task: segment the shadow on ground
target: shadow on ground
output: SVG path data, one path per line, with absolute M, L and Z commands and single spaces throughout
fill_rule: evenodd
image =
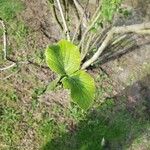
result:
M 80 122 L 75 129 L 71 131 L 66 134 L 61 135 L 57 138 L 50 141 L 43 147 L 43 150 L 102 150 L 100 149 L 109 150 L 123 150 L 131 147 L 132 143 L 137 139 L 145 135 L 149 138 L 150 134 L 148 130 L 150 126 L 150 87 L 147 85 L 150 85 L 150 75 L 148 75 L 140 81 L 135 82 L 132 86 L 128 87 L 123 91 L 119 94 L 112 98 L 108 98 L 102 105 L 90 111 L 87 115 L 85 119 Z M 142 145 L 146 147 L 146 144 Z

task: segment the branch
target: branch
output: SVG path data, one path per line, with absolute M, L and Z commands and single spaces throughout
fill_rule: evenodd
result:
M 31 62 L 27 61 L 21 61 L 19 62 L 10 60 L 11 63 L 12 61 L 12 64 L 3 68 L 0 68 L 0 72 L 1 71 L 7 70 L 18 65 L 23 64 L 29 64 Z M 8 60 L 8 59 L 7 58 L 7 60 Z
M 80 19 L 79 23 L 75 31 L 72 39 L 72 43 L 73 43 L 77 35 L 81 25 L 82 23 L 83 17 L 83 15 Z
M 84 63 L 83 64 L 81 68 L 82 69 L 84 69 L 88 67 L 94 62 L 98 59 L 101 54 L 105 49 L 108 45 L 111 40 L 112 40 L 113 36 L 113 34 L 124 33 L 132 33 L 132 32 L 141 34 L 146 33 L 146 34 L 150 34 L 150 30 L 147 30 L 148 29 L 150 29 L 150 22 L 146 23 L 138 24 L 128 26 L 116 27 L 114 27 L 108 32 L 106 37 L 101 45 L 98 49 L 96 53 L 91 57 L 93 58 L 91 58 Z M 147 33 L 146 30 L 148 31 Z
M 99 11 L 101 7 L 101 5 L 100 3 L 97 9 L 93 15 L 91 19 L 91 22 L 85 31 L 79 44 L 79 46 L 80 48 L 83 43 L 84 43 L 86 36 L 90 30 L 94 25 L 95 23 L 99 18 L 101 14 Z
M 95 38 L 95 35 L 94 34 L 90 34 L 88 40 L 86 42 L 86 47 L 83 49 L 82 47 L 81 56 L 81 60 L 83 60 L 88 52 L 91 42 L 91 40 Z
M 62 31 L 63 31 L 63 28 L 61 23 L 58 18 L 55 7 L 55 5 L 53 3 L 52 9 L 54 16 L 55 19 L 59 26 Z
M 7 40 L 6 31 L 6 27 L 3 20 L 0 19 L 0 23 L 2 24 L 3 30 L 3 43 L 4 47 L 3 45 L 4 49 L 3 47 L 4 55 L 4 59 L 12 63 L 11 65 L 1 68 L 0 67 L 0 71 L 4 71 L 14 67 L 18 65 L 25 64 L 31 64 L 44 68 L 49 68 L 46 66 L 42 66 L 37 64 L 33 62 L 28 60 L 29 61 L 19 61 L 13 60 L 8 57 L 7 56 Z M 12 75 L 8 76 L 8 79 L 10 76 Z M 7 77 L 6 78 L 7 80 Z
M 82 17 L 83 22 L 83 26 L 86 27 L 87 27 L 87 21 L 88 23 L 87 19 L 87 16 L 86 16 L 84 8 L 82 8 L 82 7 L 78 1 L 79 0 L 73 0 L 73 1 L 75 5 L 75 6 L 80 13 Z
M 88 0 L 86 5 L 84 9 L 83 8 L 83 12 L 80 18 L 79 23 L 75 31 L 72 39 L 72 43 L 73 43 L 77 35 L 82 23 L 82 21 L 85 22 L 83 21 L 85 14 L 86 10 L 89 2 L 89 0 Z
M 0 22 L 3 28 L 3 48 L 4 56 L 4 60 L 7 60 L 7 41 L 6 32 L 6 28 L 3 20 L 0 19 Z
M 62 8 L 59 0 L 57 0 L 58 7 L 60 11 L 61 17 L 64 25 L 64 29 L 67 36 L 67 40 L 70 41 L 70 37 L 69 32 L 66 21 L 65 20 Z
M 3 71 L 11 68 L 15 66 L 16 64 L 17 63 L 12 63 L 12 64 L 3 68 L 0 68 L 0 71 Z

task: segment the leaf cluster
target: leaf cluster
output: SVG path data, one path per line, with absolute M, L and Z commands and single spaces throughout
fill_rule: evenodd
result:
M 61 40 L 56 44 L 48 46 L 45 52 L 46 60 L 47 63 L 51 70 L 58 74 L 59 76 L 59 80 L 57 80 L 57 82 L 61 82 L 63 84 L 64 88 L 70 89 L 71 91 L 71 97 L 75 103 L 76 103 L 83 109 L 88 109 L 89 107 L 92 103 L 94 99 L 95 89 L 95 85 L 94 80 L 88 73 L 83 70 L 80 69 L 81 59 L 79 48 L 70 42 L 66 40 Z

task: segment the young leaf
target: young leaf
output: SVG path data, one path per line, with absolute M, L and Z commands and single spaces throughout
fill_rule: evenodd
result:
M 71 74 L 76 71 L 79 70 L 80 66 L 81 59 L 80 57 L 80 53 L 78 47 L 73 44 L 70 42 L 66 40 L 61 40 L 58 44 L 50 46 L 46 49 L 45 55 L 46 57 L 46 61 L 51 70 L 61 75 Z
M 65 77 L 62 81 L 63 84 L 65 88 L 67 88 L 71 89 L 71 96 L 74 102 L 75 102 L 83 109 L 88 109 L 91 104 L 93 103 L 95 91 L 95 87 L 94 80 L 89 74 L 82 70 L 80 70 L 68 77 Z

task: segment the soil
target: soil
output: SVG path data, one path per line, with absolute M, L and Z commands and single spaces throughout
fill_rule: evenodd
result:
M 102 63 L 100 67 L 106 72 L 113 81 L 115 86 L 114 89 L 118 93 L 125 89 L 133 84 L 138 81 L 142 82 L 141 80 L 150 73 L 150 36 L 136 35 L 130 35 L 131 41 L 134 41 L 131 50 L 128 51 L 128 45 L 124 45 L 123 49 L 124 48 L 126 52 L 121 55 L 117 56 L 113 59 L 108 60 L 108 62 Z M 46 45 L 57 41 L 62 38 L 61 35 L 61 31 L 58 25 L 57 25 L 48 5 L 46 0 L 22 0 L 25 4 L 26 8 L 21 15 L 21 17 L 32 30 L 31 34 L 28 41 L 27 40 L 28 49 L 26 52 L 33 51 L 33 46 L 35 50 L 36 49 L 43 49 Z M 126 18 L 126 19 L 119 17 L 115 20 L 114 24 L 118 26 L 125 25 L 135 24 L 140 23 L 144 21 L 150 21 L 150 5 L 149 0 L 144 1 L 142 0 L 126 0 L 123 5 L 130 9 L 132 15 Z M 40 81 L 43 85 L 47 84 L 55 78 L 55 75 L 48 69 L 39 68 L 33 65 L 29 67 L 22 69 L 23 76 L 27 76 L 31 74 Z M 52 93 L 44 95 L 42 100 L 46 103 L 53 103 L 54 99 L 59 101 L 57 102 L 64 106 L 68 106 L 66 98 L 66 92 L 59 92 L 52 94 Z M 24 91 L 29 90 L 35 85 L 30 84 L 28 80 L 20 83 L 16 80 L 14 84 L 15 88 L 22 93 L 27 93 Z M 131 91 L 130 88 L 126 94 L 132 95 L 139 95 L 139 97 L 143 97 L 139 93 L 139 89 L 143 89 L 142 85 L 137 83 Z M 145 86 L 149 87 L 149 82 L 144 82 Z M 91 8 L 92 10 L 94 6 L 94 2 L 92 0 Z M 29 96 L 25 98 L 23 94 L 22 97 L 25 99 L 30 100 Z M 33 33 L 35 34 L 34 38 L 34 42 L 32 42 L 33 37 Z M 50 100 L 46 97 L 54 97 Z M 107 49 L 106 51 L 111 51 L 111 49 Z M 21 87 L 25 87 L 22 89 L 17 89 Z M 145 96 L 149 93 L 146 91 Z M 150 99 L 149 94 L 147 99 Z M 48 37 L 45 33 L 48 33 Z M 123 48 L 121 46 L 119 50 Z
M 106 62 L 107 63 L 102 64 L 102 68 L 109 74 L 112 79 L 122 85 L 124 88 L 135 81 L 138 80 L 144 76 L 145 72 L 149 72 L 150 56 L 150 37 L 148 36 L 131 35 L 131 40 L 135 42 L 131 51 L 129 51 L 128 50 L 128 45 L 123 46 L 126 48 L 127 46 L 127 51 L 125 55 L 117 56 L 114 60 Z M 28 0 L 24 0 L 26 7 L 25 11 L 21 15 L 23 19 L 28 25 L 30 27 L 34 30 L 31 31 L 35 33 L 34 44 L 35 49 L 45 48 L 46 45 L 57 41 L 62 38 L 61 37 L 61 31 L 59 27 L 56 23 L 48 5 L 46 0 L 38 0 L 32 1 Z M 149 15 L 150 11 L 149 13 L 150 7 L 149 0 L 144 1 L 140 0 L 126 0 L 123 5 L 124 7 L 124 5 L 130 9 L 132 15 L 125 19 L 123 18 L 117 18 L 115 22 L 115 25 L 120 25 L 120 26 L 125 24 L 127 25 L 140 23 L 144 21 L 148 21 L 150 20 Z M 29 37 L 30 40 L 28 40 L 29 44 L 29 50 L 34 48 L 33 47 L 33 42 L 31 45 L 32 38 L 32 37 Z M 49 38 L 44 34 L 47 33 L 50 35 Z M 92 6 L 94 4 L 93 0 L 92 2 Z M 109 49 L 105 51 L 110 51 L 110 49 Z
M 126 95 L 128 100 L 127 105 L 131 112 L 134 108 L 134 107 L 143 101 L 143 96 L 148 102 L 148 108 L 150 108 L 150 71 L 150 36 L 136 35 L 130 35 L 131 41 L 135 41 L 132 46 L 132 50 L 125 50 L 126 52 L 120 55 L 99 65 L 106 72 L 113 82 L 115 94 L 113 96 L 119 99 L 120 95 Z M 19 17 L 23 19 L 27 25 L 32 29 L 28 37 L 27 46 L 23 54 L 24 56 L 28 56 L 29 53 L 31 57 L 37 51 L 42 49 L 43 50 L 47 45 L 55 42 L 62 38 L 62 33 L 59 27 L 56 23 L 48 5 L 46 0 L 22 0 L 25 4 L 26 9 L 22 13 Z M 37 66 L 34 63 L 29 65 L 23 65 L 17 74 L 9 78 L 9 85 L 14 87 L 14 88 L 20 96 L 21 101 L 19 106 L 26 111 L 30 111 L 31 104 L 29 104 L 29 100 L 30 102 L 32 97 L 31 91 L 37 87 L 46 87 L 56 76 L 50 69 Z M 124 4 L 132 10 L 132 16 L 126 19 L 117 18 L 116 25 L 121 25 L 126 24 L 128 25 L 133 24 L 140 23 L 144 21 L 150 21 L 150 5 L 149 0 L 144 1 L 142 0 L 135 0 L 131 2 L 131 0 L 127 0 Z M 65 107 L 69 107 L 69 100 L 68 92 L 62 89 L 55 92 L 45 93 L 44 95 L 40 96 L 39 101 L 45 104 L 51 110 L 56 104 Z M 29 129 L 22 140 L 22 144 L 25 149 L 35 149 L 33 146 L 36 140 L 34 137 L 34 130 Z M 59 121 L 66 121 L 71 122 L 65 118 L 65 117 L 58 114 L 57 116 Z M 92 70 L 91 72 L 95 77 L 98 75 L 99 71 Z M 110 48 L 106 50 L 105 54 L 113 49 Z M 35 112 L 35 116 L 38 116 L 38 112 Z M 125 48 L 129 49 L 127 44 Z M 6 84 L 5 80 L 2 85 Z M 103 60 L 102 56 L 99 60 Z M 18 55 L 14 57 L 18 58 Z
M 120 48 L 114 47 L 106 49 L 107 50 L 103 53 L 106 54 L 100 58 L 100 59 L 102 63 L 102 67 L 109 75 L 114 81 L 118 83 L 119 87 L 119 89 L 123 89 L 127 86 L 131 85 L 138 80 L 139 80 L 144 77 L 148 74 L 150 73 L 150 36 L 136 35 L 128 35 L 127 37 L 133 44 L 129 47 L 130 43 L 125 44 L 121 46 L 123 42 L 121 43 L 120 44 Z M 150 6 L 149 1 L 134 0 L 132 1 L 129 0 L 124 2 L 123 7 L 124 5 L 130 9 L 132 15 L 129 17 L 125 18 L 117 17 L 114 23 L 117 26 L 128 25 L 141 23 L 145 21 L 145 22 L 150 21 L 149 15 L 150 11 Z M 107 53 L 108 51 L 108 57 L 104 57 Z M 112 51 L 113 55 L 109 55 Z M 102 61 L 106 59 L 104 62 Z

